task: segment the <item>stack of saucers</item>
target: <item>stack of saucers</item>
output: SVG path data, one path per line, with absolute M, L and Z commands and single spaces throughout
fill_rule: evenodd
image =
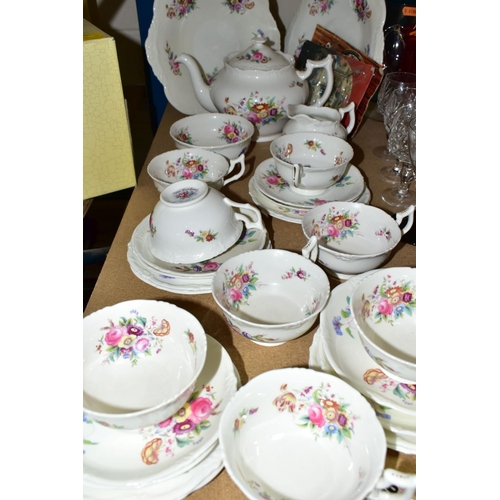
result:
M 351 311 L 351 297 L 355 286 L 365 278 L 378 271 L 371 271 L 349 279 L 332 290 L 328 304 L 320 315 L 320 324 L 316 332 L 310 350 L 309 367 L 337 375 L 364 395 L 374 408 L 386 434 L 388 447 L 404 453 L 416 454 L 416 384 L 404 383 L 388 375 L 367 353 L 363 345 Z
M 260 211 L 251 205 L 232 202 L 214 189 L 206 186 L 202 181 L 191 180 L 178 182 L 168 187 L 161 193 L 160 198 L 179 198 L 180 207 L 172 208 L 170 221 L 175 221 L 178 227 L 176 234 L 170 227 L 164 233 L 171 247 L 165 257 L 160 253 L 163 249 L 162 241 L 156 243 L 157 253 L 153 249 L 153 242 L 157 241 L 165 224 L 154 215 L 163 207 L 160 200 L 152 215 L 144 218 L 134 231 L 128 246 L 127 258 L 132 271 L 138 278 L 154 287 L 175 293 L 186 294 L 200 294 L 211 293 L 211 283 L 216 271 L 227 259 L 251 250 L 258 250 L 271 247 L 267 231 L 262 223 Z M 234 214 L 235 222 L 240 224 L 236 241 L 232 245 L 223 244 L 222 251 L 216 251 L 214 255 L 209 253 L 211 244 L 223 237 L 223 232 L 206 228 L 216 228 L 218 223 L 223 229 L 224 220 L 218 211 L 219 204 Z M 192 224 L 182 219 L 184 202 L 188 208 L 200 208 L 191 215 Z M 211 203 L 207 205 L 200 203 L 207 200 L 208 195 L 204 194 L 199 203 L 196 197 L 207 190 L 216 197 L 217 204 Z M 200 228 L 194 227 L 198 220 L 197 215 L 204 211 L 209 222 Z M 193 197 L 193 205 L 189 205 L 189 197 Z M 201 256 L 198 262 L 194 256 Z M 170 254 L 175 257 L 169 259 Z
M 174 335 L 183 336 L 198 350 L 202 349 L 202 341 L 206 336 L 206 355 L 186 401 L 177 411 L 159 422 L 142 426 L 132 423 L 125 425 L 111 424 L 109 419 L 116 418 L 128 422 L 124 413 L 101 413 L 90 410 L 98 404 L 106 410 L 96 399 L 92 390 L 92 374 L 84 378 L 83 446 L 83 486 L 84 498 L 93 500 L 108 499 L 138 499 L 157 497 L 166 500 L 182 499 L 211 481 L 223 468 L 222 454 L 219 443 L 219 428 L 222 412 L 241 384 L 238 373 L 225 349 L 213 338 L 205 334 L 201 326 L 195 319 L 184 321 L 190 314 L 167 303 L 148 301 L 133 301 L 119 304 L 96 312 L 88 321 L 94 323 L 84 359 L 91 372 L 108 373 L 109 386 L 119 392 L 119 383 L 112 377 L 122 377 L 126 383 L 129 371 L 138 382 L 134 388 L 151 397 L 165 384 L 152 388 L 143 386 L 150 370 L 171 374 L 175 361 L 170 353 L 173 344 L 168 340 Z M 134 337 L 130 349 L 121 349 L 118 342 L 120 333 L 127 341 Z M 156 344 L 151 354 L 144 356 L 148 342 Z M 163 358 L 170 356 L 169 364 L 155 362 L 163 353 Z M 121 394 L 131 394 L 130 382 L 122 389 Z M 156 315 L 169 319 L 156 324 Z M 144 419 L 143 412 L 135 412 L 136 419 Z M 88 323 L 84 323 L 84 337 L 89 331 Z M 98 350 L 92 348 L 96 342 L 104 346 Z M 185 335 L 186 327 L 191 332 L 192 340 Z M 123 319 L 115 318 L 119 307 Z M 165 333 L 164 322 L 169 323 L 169 332 Z M 162 349 L 162 343 L 168 342 L 167 349 Z M 167 383 L 167 387 L 175 387 L 174 383 Z

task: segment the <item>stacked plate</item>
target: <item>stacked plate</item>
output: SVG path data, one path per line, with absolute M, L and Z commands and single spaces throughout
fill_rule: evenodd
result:
M 289 185 L 279 174 L 276 168 L 274 159 L 270 158 L 259 165 L 249 182 L 249 191 L 254 203 L 260 207 L 271 216 L 289 222 L 300 224 L 304 215 L 315 206 L 333 201 L 343 201 L 356 202 L 368 204 L 371 199 L 371 195 L 362 175 L 357 167 L 350 163 L 347 173 L 342 179 L 320 195 L 314 196 L 298 194 L 290 189 Z
M 219 444 L 219 423 L 224 409 L 240 385 L 239 375 L 226 350 L 214 339 L 207 334 L 207 358 L 203 369 L 197 380 L 196 388 L 187 404 L 169 419 L 152 426 L 136 430 L 121 430 L 117 428 L 106 427 L 83 416 L 83 428 L 84 498 L 93 500 L 104 499 L 125 499 L 160 498 L 164 500 L 177 500 L 183 498 L 211 481 L 223 468 L 222 455 Z
M 320 325 L 314 336 L 310 350 L 309 367 L 337 375 L 364 395 L 374 408 L 385 431 L 389 448 L 408 454 L 416 454 L 416 385 L 405 384 L 392 379 L 381 370 L 364 349 L 352 317 L 350 306 L 350 297 L 355 285 L 374 270 L 352 278 L 332 289 L 328 304 L 320 315 Z
M 175 264 L 160 260 L 151 253 L 148 243 L 150 233 L 149 222 L 149 215 L 136 228 L 128 245 L 127 258 L 132 271 L 139 279 L 157 288 L 175 293 L 186 294 L 198 294 L 211 293 L 211 283 L 216 270 L 229 258 L 251 250 L 258 250 L 272 247 L 266 230 L 244 228 L 241 236 L 237 242 L 225 252 L 209 260 L 203 262 L 190 264 Z

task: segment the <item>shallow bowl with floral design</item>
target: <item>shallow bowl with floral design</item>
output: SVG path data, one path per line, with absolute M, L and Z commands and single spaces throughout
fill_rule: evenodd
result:
M 83 318 L 83 411 L 90 419 L 111 427 L 126 429 L 135 429 L 155 424 L 169 418 L 183 406 L 192 394 L 197 379 L 205 363 L 207 348 L 206 334 L 201 324 L 191 313 L 168 302 L 149 300 L 130 300 L 106 307 Z
M 308 500 L 313 499 L 360 500 L 368 496 L 383 473 L 386 454 L 386 441 L 383 429 L 373 409 L 361 394 L 345 382 L 333 375 L 305 368 L 287 368 L 268 371 L 256 376 L 238 390 L 224 410 L 220 425 L 220 442 L 225 467 L 229 475 L 246 497 L 253 500 L 280 499 Z
M 301 222 L 304 235 L 309 239 L 304 255 L 317 254 L 317 261 L 325 267 L 330 274 L 355 275 L 377 268 L 387 260 L 391 252 L 399 243 L 403 234 L 409 231 L 413 224 L 414 216 L 414 205 L 397 214 L 395 220 L 386 212 L 376 207 L 356 202 L 330 202 L 315 207 L 306 213 Z M 409 217 L 402 230 L 399 225 L 405 217 Z
M 317 265 L 310 260 L 296 253 L 280 249 L 264 249 L 246 252 L 225 261 L 216 272 L 212 281 L 212 295 L 233 330 L 260 345 L 275 346 L 299 337 L 310 329 L 327 303 L 330 291 L 330 285 L 326 273 Z
M 226 185 L 239 179 L 245 172 L 245 155 L 243 154 L 233 160 L 228 160 L 223 156 L 217 153 L 197 148 L 187 148 L 165 152 L 153 158 L 147 166 L 147 172 L 152 179 L 158 191 L 162 192 L 167 186 L 180 180 L 197 179 L 204 181 L 210 186 L 219 189 Z M 239 168 L 231 177 L 225 177 L 234 171 L 237 164 Z
M 346 173 L 354 153 L 352 146 L 343 139 L 326 134 L 315 132 L 297 132 L 280 136 L 271 143 L 270 151 L 275 161 L 278 172 L 289 185 L 290 190 L 302 194 L 321 194 L 340 180 Z
M 407 267 L 394 267 L 381 269 L 367 276 L 354 286 L 351 296 L 351 306 L 354 322 L 358 331 L 365 350 L 387 375 L 399 381 L 407 383 L 416 383 L 416 269 Z
M 244 117 L 230 114 L 218 113 L 201 113 L 185 117 L 173 123 L 170 129 L 170 135 L 179 149 L 186 148 L 199 148 L 218 153 L 229 159 L 235 159 L 247 152 L 255 131 L 254 125 Z

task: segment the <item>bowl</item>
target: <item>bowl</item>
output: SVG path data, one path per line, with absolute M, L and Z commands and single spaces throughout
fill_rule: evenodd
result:
M 275 161 L 278 172 L 289 185 L 291 190 L 303 194 L 317 195 L 324 192 L 342 178 L 347 172 L 349 163 L 354 154 L 352 147 L 345 140 L 331 135 L 315 132 L 298 132 L 283 135 L 272 142 L 269 148 Z
M 279 249 L 261 249 L 247 252 L 229 259 L 216 271 L 212 281 L 212 295 L 233 330 L 257 344 L 265 346 L 276 346 L 301 336 L 309 330 L 326 304 L 329 297 L 330 287 L 327 275 L 318 265 L 296 253 Z
M 179 181 L 167 187 L 161 192 L 160 197 L 150 216 L 149 249 L 156 258 L 169 263 L 185 264 L 196 263 L 213 258 L 229 249 L 242 236 L 242 230 L 255 228 L 263 230 L 262 218 L 259 210 L 251 205 L 236 203 L 202 181 L 195 179 Z M 240 212 L 235 211 L 234 207 L 245 207 L 248 213 L 253 214 L 254 220 Z
M 137 429 L 161 422 L 177 412 L 188 400 L 194 389 L 196 381 L 205 363 L 207 348 L 206 334 L 200 322 L 187 311 L 167 302 L 148 300 L 130 300 L 106 307 L 83 318 L 83 410 L 87 417 L 104 425 L 125 429 Z
M 407 233 L 413 225 L 415 207 L 411 206 L 407 209 L 396 214 L 396 220 L 379 208 L 361 203 L 351 202 L 330 202 L 313 208 L 304 215 L 301 222 L 303 232 L 308 241 L 304 251 L 305 257 L 312 256 L 312 260 L 317 261 L 332 275 L 343 278 L 373 270 L 384 263 L 388 258 L 391 252 L 399 243 L 403 234 Z M 399 226 L 406 216 L 408 220 L 402 230 Z
M 147 167 L 147 172 L 152 179 L 157 189 L 162 192 L 164 188 L 171 184 L 181 180 L 196 179 L 206 182 L 209 186 L 219 189 L 228 184 L 240 178 L 245 172 L 245 155 L 243 154 L 237 158 L 229 161 L 223 156 L 217 153 L 197 148 L 182 149 L 174 150 L 160 154 L 151 160 Z M 239 164 L 240 168 L 233 176 L 226 178 L 224 177 L 233 172 L 235 168 Z
M 354 322 L 365 350 L 384 373 L 400 382 L 416 384 L 416 269 L 407 267 L 395 267 L 377 270 L 357 283 L 352 291 L 350 303 Z
M 255 130 L 254 125 L 243 117 L 230 114 L 218 113 L 202 113 L 185 117 L 173 123 L 170 129 L 170 135 L 179 149 L 186 148 L 199 148 L 221 154 L 229 159 L 235 159 L 247 151 Z
M 220 424 L 220 444 L 225 468 L 233 481 L 247 498 L 253 500 L 272 499 L 317 500 L 362 500 L 371 492 L 383 473 L 386 455 L 386 441 L 383 429 L 373 409 L 359 392 L 335 376 L 306 368 L 287 368 L 268 371 L 256 376 L 238 390 L 224 410 Z

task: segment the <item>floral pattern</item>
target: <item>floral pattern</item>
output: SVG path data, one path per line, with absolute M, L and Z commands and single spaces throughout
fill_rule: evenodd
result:
M 184 154 L 182 157 L 178 157 L 174 163 L 171 163 L 168 159 L 166 162 L 166 166 L 165 173 L 168 177 L 172 177 L 178 179 L 198 179 L 203 180 L 208 172 L 209 171 L 208 160 L 204 160 L 202 156 L 193 156 L 189 154 Z
M 160 352 L 163 346 L 161 337 L 168 335 L 170 332 L 170 324 L 166 319 L 162 319 L 160 323 L 153 317 L 150 319 L 140 316 L 138 311 L 133 310 L 128 318 L 122 317 L 117 320 L 109 320 L 109 325 L 105 326 L 100 329 L 106 332 L 97 343 L 96 350 L 101 354 L 105 354 L 103 362 L 108 364 L 116 361 L 120 359 L 129 359 L 132 366 L 136 365 L 140 359 Z
M 262 173 L 262 177 L 267 183 L 271 188 L 276 188 L 281 191 L 290 187 L 287 181 L 283 179 L 276 169 L 272 168 L 273 169 L 269 169 L 264 173 Z
M 218 129 L 218 133 L 220 134 L 219 139 L 223 140 L 228 144 L 232 144 L 237 143 L 244 140 L 248 137 L 248 132 L 239 124 L 235 122 L 226 121 L 223 126 Z
M 260 50 L 256 49 L 251 49 L 250 52 L 240 55 L 236 58 L 239 60 L 245 60 L 260 64 L 260 63 L 264 64 L 272 60 L 271 58 L 264 55 Z
M 292 268 L 280 277 L 283 279 L 291 279 L 294 277 L 296 277 L 304 281 L 305 281 L 311 276 L 307 272 L 301 269 L 295 270 L 294 266 Z
M 313 0 L 308 4 L 309 10 L 309 15 L 314 16 L 317 14 L 323 15 L 328 14 L 334 3 L 334 0 Z
M 371 295 L 366 296 L 362 294 L 361 299 L 363 303 L 361 311 L 361 315 L 365 319 L 369 317 L 377 324 L 384 321 L 391 325 L 397 320 L 406 315 L 412 316 L 416 306 L 416 288 L 414 283 L 410 280 L 394 280 L 389 274 L 383 277 L 382 284 L 376 286 Z
M 258 91 L 253 91 L 248 98 L 243 98 L 237 103 L 231 103 L 228 96 L 225 99 L 225 105 L 223 111 L 225 113 L 243 116 L 258 127 L 260 127 L 272 122 L 276 122 L 280 119 L 286 116 L 284 105 L 285 99 L 280 100 L 276 100 L 276 97 L 260 97 Z
M 375 234 L 376 236 L 385 237 L 386 241 L 388 241 L 392 239 L 391 231 L 384 227 L 375 232 Z
M 347 307 L 346 307 L 340 311 L 340 315 L 333 317 L 332 321 L 332 325 L 336 334 L 340 336 L 344 335 L 344 330 L 351 338 L 355 338 L 353 334 L 349 325 L 352 321 L 352 313 L 350 307 L 350 296 L 346 296 Z
M 197 196 L 199 189 L 197 188 L 187 188 L 183 189 L 179 189 L 173 192 L 172 194 L 176 201 L 180 201 L 180 202 L 192 199 L 193 197 Z
M 367 22 L 365 21 L 370 18 L 372 14 L 372 12 L 366 0 L 351 0 L 355 11 L 358 17 L 358 21 L 362 21 L 363 23 Z
M 248 416 L 255 414 L 258 410 L 258 408 L 254 408 L 248 409 L 248 411 L 245 407 L 239 414 L 238 418 L 235 419 L 233 426 L 233 435 L 237 435 L 240 430 L 245 423 Z
M 92 426 L 90 431 L 88 431 L 88 435 L 92 434 L 93 428 L 93 421 L 89 419 L 85 413 L 83 413 L 83 423 L 88 424 L 86 425 Z M 97 445 L 100 443 L 89 440 L 85 436 L 83 439 L 83 444 L 84 446 L 93 445 Z M 83 454 L 85 454 L 87 450 L 83 449 Z
M 247 10 L 252 10 L 256 3 L 252 0 L 226 0 L 221 3 L 229 8 L 230 12 L 243 15 Z
M 197 235 L 192 231 L 188 229 L 184 233 L 194 238 L 196 242 L 210 242 L 215 240 L 218 234 L 219 233 L 213 233 L 211 229 L 205 230 L 200 230 L 198 235 Z
M 312 233 L 319 238 L 324 238 L 327 243 L 333 242 L 340 244 L 343 240 L 354 237 L 359 229 L 359 222 L 357 218 L 359 212 L 352 212 L 347 209 L 341 209 L 339 210 L 332 206 L 328 211 L 329 212 L 323 214 L 319 221 L 312 220 Z
M 188 130 L 188 127 L 184 128 L 181 128 L 175 135 L 175 136 L 178 140 L 187 144 L 193 145 L 193 140 Z
M 242 330 L 236 325 L 227 317 L 226 316 L 226 320 L 230 327 L 237 333 L 251 340 L 256 342 L 273 343 L 277 341 L 277 339 L 269 337 L 266 337 L 264 334 L 252 335 Z
M 196 0 L 173 0 L 171 5 L 166 4 L 166 14 L 167 18 L 172 19 L 181 19 L 185 17 L 192 11 L 196 8 Z
M 153 465 L 159 462 L 162 456 L 167 457 L 173 457 L 178 449 L 188 446 L 197 446 L 203 441 L 203 432 L 210 428 L 212 424 L 210 417 L 221 413 L 217 410 L 223 401 L 216 401 L 216 394 L 213 386 L 203 386 L 201 390 L 194 392 L 186 404 L 175 414 L 164 421 L 147 428 L 141 429 L 142 436 L 148 440 L 141 452 L 142 461 L 147 465 Z
M 344 402 L 342 398 L 338 398 L 333 392 L 329 383 L 321 383 L 319 387 L 308 386 L 301 390 L 289 390 L 285 382 L 280 388 L 281 394 L 274 399 L 273 403 L 280 412 L 288 412 L 294 415 L 295 423 L 312 431 L 315 438 L 335 438 L 340 443 L 353 437 L 354 423 L 357 418 L 348 408 L 349 404 Z
M 176 61 L 177 55 L 173 53 L 168 43 L 167 41 L 165 49 L 168 57 L 168 62 L 173 74 L 176 76 L 182 76 L 182 74 L 180 70 L 180 64 Z
M 307 140 L 303 143 L 307 148 L 308 149 L 312 151 L 319 151 L 322 155 L 326 155 L 326 153 L 323 149 L 320 142 L 316 140 Z
M 258 273 L 254 271 L 252 262 L 247 266 L 241 265 L 229 273 L 226 269 L 224 276 L 225 280 L 223 286 L 223 294 L 228 303 L 233 307 L 237 309 L 244 304 L 248 304 L 248 299 L 251 295 L 251 292 L 257 290 Z
M 404 402 L 411 405 L 416 399 L 416 384 L 412 384 L 400 383 L 391 378 L 378 368 L 373 368 L 366 371 L 363 376 L 363 381 L 369 385 L 376 386 L 382 392 L 390 391 Z

